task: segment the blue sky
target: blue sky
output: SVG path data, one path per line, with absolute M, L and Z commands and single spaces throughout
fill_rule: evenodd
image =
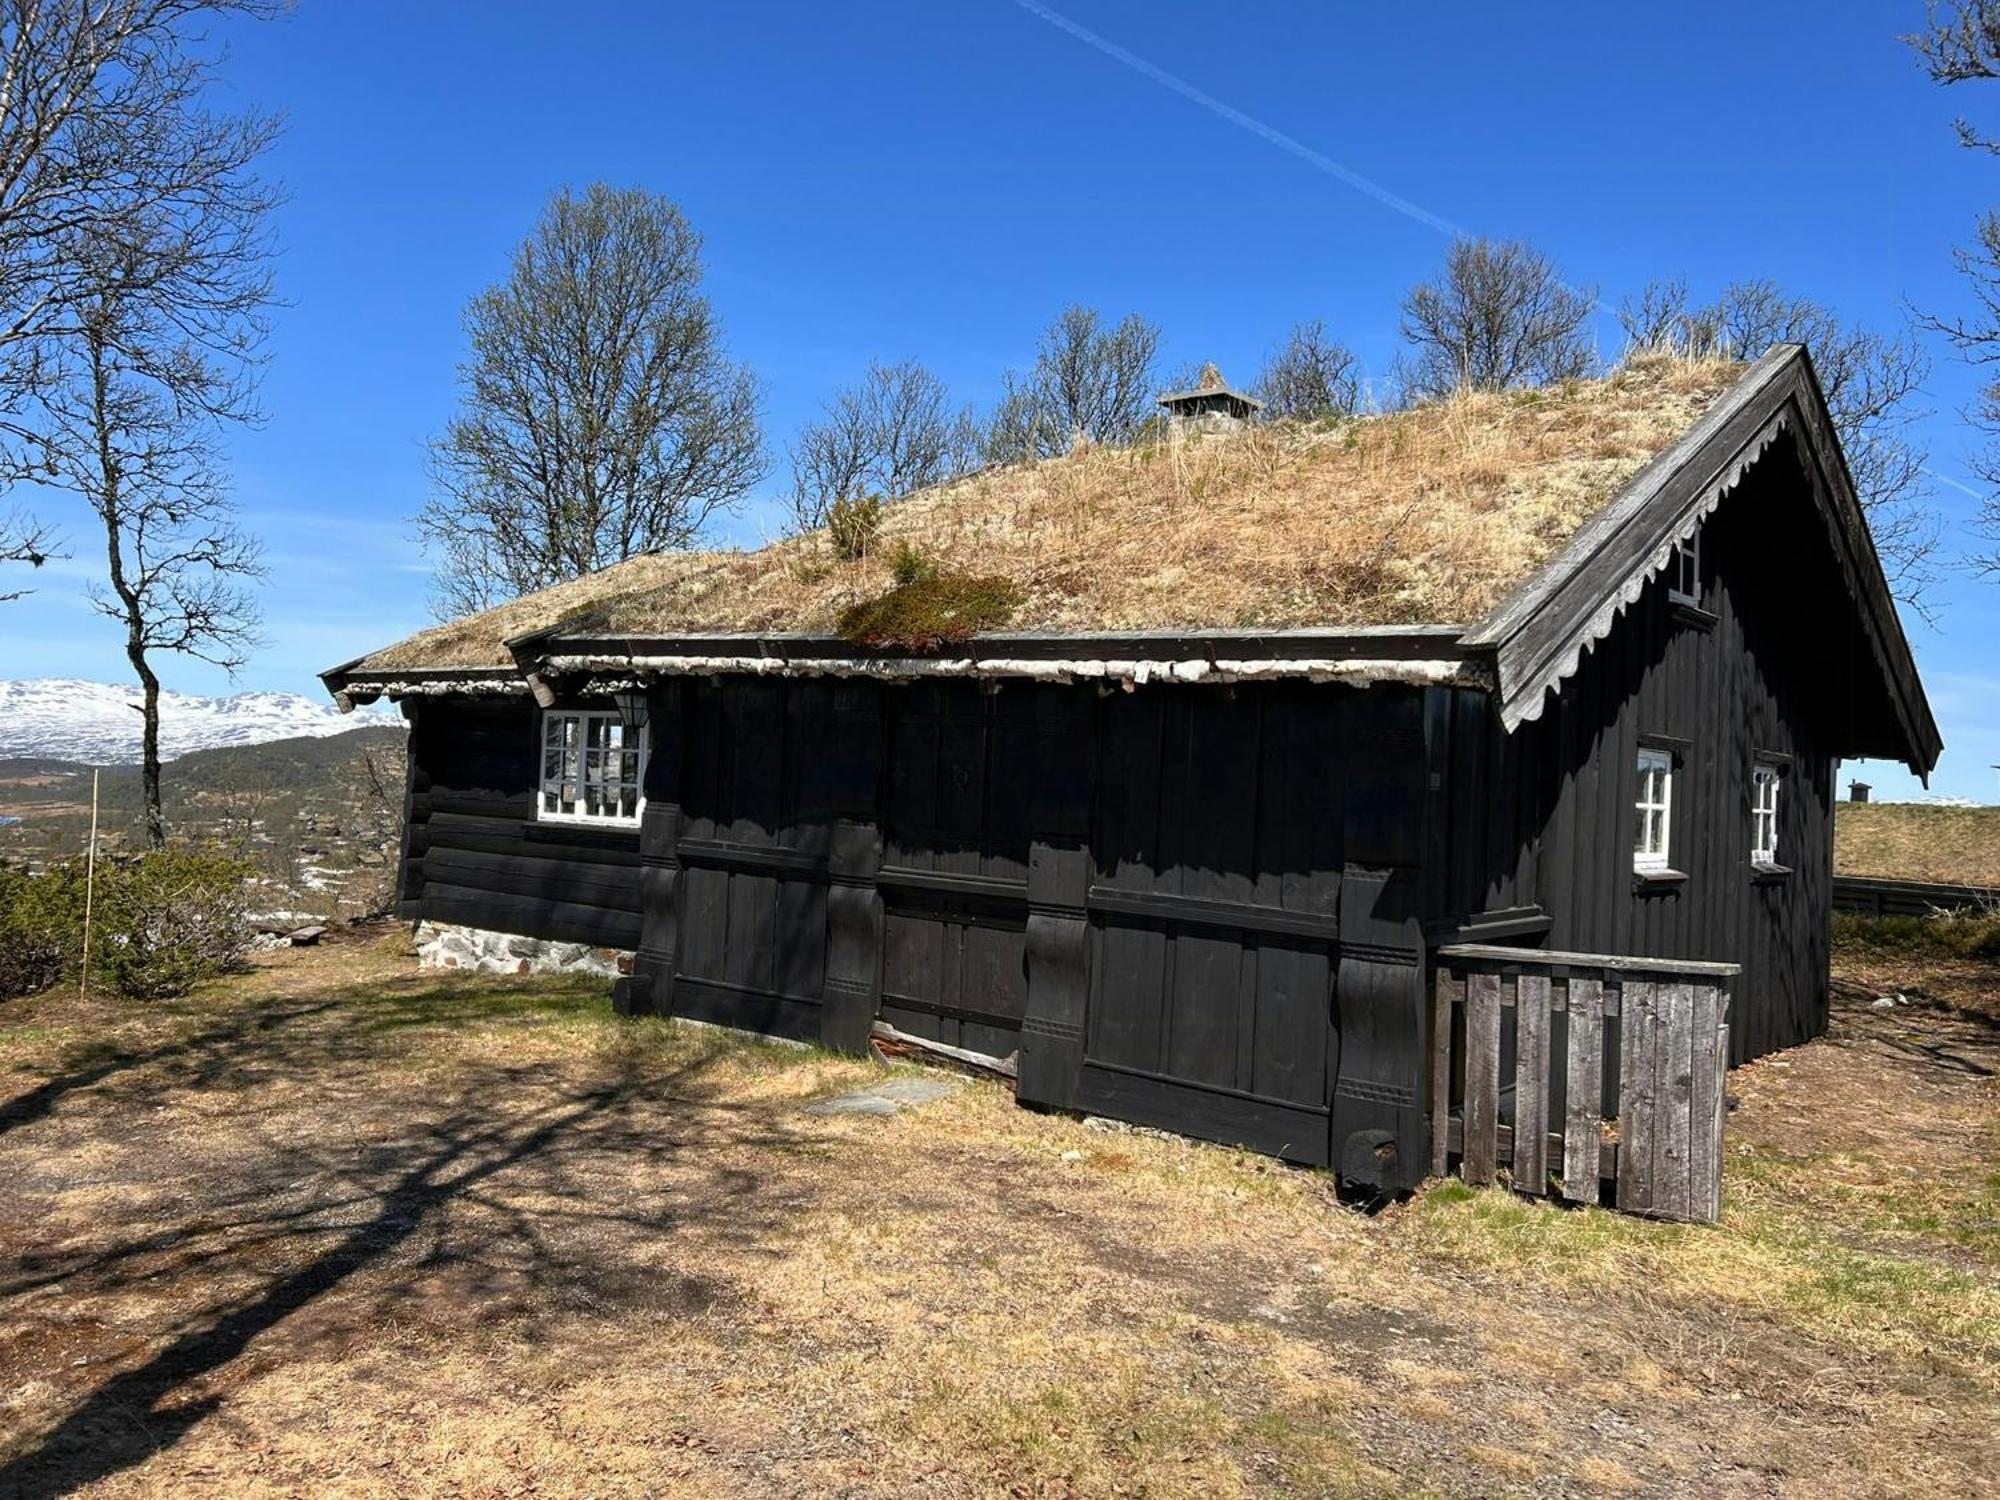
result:
M 313 672 L 427 623 L 425 568 L 406 521 L 425 501 L 424 445 L 451 411 L 463 302 L 497 277 L 553 187 L 599 179 L 669 194 L 707 236 L 711 294 L 733 349 L 766 381 L 774 477 L 724 534 L 748 542 L 775 531 L 784 444 L 829 392 L 875 359 L 921 358 L 981 406 L 1065 302 L 1144 312 L 1166 329 L 1166 364 L 1211 358 L 1244 381 L 1294 321 L 1320 316 L 1380 374 L 1395 355 L 1398 298 L 1440 258 L 1450 226 L 1533 241 L 1611 303 L 1655 274 L 1684 272 L 1701 294 L 1734 277 L 1769 275 L 1866 323 L 1967 302 L 1948 253 L 2000 187 L 2000 163 L 1955 148 L 1952 116 L 2000 117 L 2000 101 L 1932 87 L 1895 36 L 1921 22 L 1921 4 L 1419 7 L 1274 0 L 1255 7 L 1170 0 L 1065 0 L 1053 11 L 1131 55 L 1109 56 L 1025 0 L 851 0 L 847 3 L 401 5 L 304 0 L 287 22 L 227 29 L 229 99 L 283 112 L 289 125 L 268 166 L 288 192 L 264 426 L 230 440 L 237 497 L 269 549 L 266 649 L 238 685 L 314 691 Z M 1909 626 L 1948 745 L 1935 790 L 1992 799 L 2000 747 L 2000 585 L 1960 573 L 1939 589 L 1940 623 Z M 123 677 L 116 634 L 80 598 L 94 558 L 87 529 L 62 515 L 76 554 L 2 615 L 12 676 Z M 1969 544 L 1964 408 L 1976 378 L 1939 348 L 1923 426 L 1952 543 Z M 170 663 L 170 686 L 226 691 L 218 672 Z M 1876 767 L 1883 791 L 1914 790 L 1907 775 Z M 1225 107 L 1214 109 L 1162 80 L 1162 70 Z M 1618 348 L 1608 312 L 1598 332 L 1605 354 Z

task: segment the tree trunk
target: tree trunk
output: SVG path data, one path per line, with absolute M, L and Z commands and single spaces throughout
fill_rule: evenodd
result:
M 159 736 L 159 680 L 146 661 L 143 648 L 136 646 L 128 648 L 128 656 L 140 676 L 143 690 L 142 779 L 145 823 L 149 846 L 154 849 L 163 848 L 167 840 L 162 808 Z

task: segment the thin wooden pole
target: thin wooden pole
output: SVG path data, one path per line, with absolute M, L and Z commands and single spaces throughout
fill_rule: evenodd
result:
M 94 874 L 96 843 L 98 831 L 99 791 L 100 770 L 93 769 L 93 780 L 90 835 L 87 847 L 86 900 L 80 991 L 81 996 L 87 998 L 94 899 Z

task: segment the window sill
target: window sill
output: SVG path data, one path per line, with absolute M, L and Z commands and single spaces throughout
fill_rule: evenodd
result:
M 1753 883 L 1761 884 L 1777 883 L 1788 879 L 1793 873 L 1793 868 L 1773 863 L 1753 862 L 1751 869 Z
M 1703 631 L 1712 631 L 1720 618 L 1716 613 L 1703 608 L 1698 604 L 1683 598 L 1677 598 L 1670 601 L 1670 617 L 1678 623 Z
M 1633 873 L 1633 888 L 1637 894 L 1663 894 L 1675 891 L 1688 880 L 1686 873 L 1667 868 L 1652 869 L 1635 869 Z
M 533 821 L 535 825 L 569 829 L 582 829 L 613 833 L 639 834 L 642 824 L 640 819 L 610 819 L 548 813 L 538 813 Z

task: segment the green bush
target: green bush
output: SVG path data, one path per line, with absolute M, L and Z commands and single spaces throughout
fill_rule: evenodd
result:
M 981 631 L 1003 627 L 1011 618 L 1019 599 L 1019 589 L 1008 580 L 955 573 L 926 566 L 878 598 L 859 602 L 844 610 L 837 624 L 842 637 L 869 648 L 923 651 L 961 642 Z
M 37 877 L 0 870 L 0 999 L 43 991 L 74 970 L 81 950 L 83 927 L 83 882 L 80 875 L 71 881 L 68 866 L 58 866 Z
M 897 543 L 891 559 L 891 570 L 896 586 L 905 587 L 923 582 L 936 576 L 939 570 L 934 559 L 907 539 L 901 539 Z
M 250 939 L 245 910 L 245 882 L 253 871 L 247 862 L 215 848 L 184 845 L 153 851 L 123 863 L 98 862 L 90 944 L 92 981 L 133 999 L 151 999 L 175 996 L 240 962 Z M 83 861 L 71 860 L 33 877 L 13 873 L 0 878 L 0 996 L 32 993 L 64 979 L 78 979 L 82 968 L 86 875 Z
M 833 501 L 827 512 L 826 527 L 836 553 L 842 560 L 851 562 L 863 559 L 871 548 L 880 524 L 884 503 L 879 496 L 863 495 L 852 498 L 842 497 Z

